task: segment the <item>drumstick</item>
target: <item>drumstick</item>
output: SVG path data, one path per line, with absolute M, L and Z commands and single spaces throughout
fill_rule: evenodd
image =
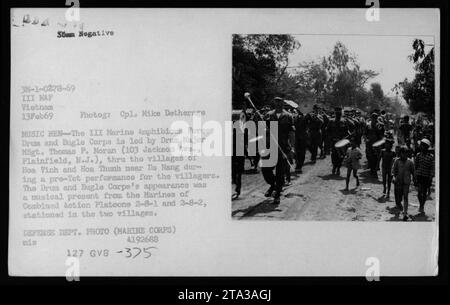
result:
M 262 120 L 264 120 L 263 117 L 252 101 L 250 97 L 250 93 L 246 92 L 244 95 L 245 98 L 250 102 L 252 106 L 255 110 L 255 112 L 259 115 Z

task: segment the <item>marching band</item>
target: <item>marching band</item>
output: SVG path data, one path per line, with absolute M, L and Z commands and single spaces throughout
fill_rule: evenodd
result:
M 278 132 L 274 135 L 267 126 L 266 136 L 274 136 L 277 140 L 278 158 L 275 165 L 265 166 L 261 151 L 264 147 L 259 147 L 255 154 L 250 155 L 246 149 L 244 155 L 234 153 L 232 159 L 232 183 L 236 185 L 232 199 L 238 198 L 241 193 L 241 177 L 244 172 L 245 159 L 249 159 L 254 171 L 256 171 L 259 163 L 265 181 L 269 187 L 265 193 L 265 197 L 274 197 L 273 204 L 279 204 L 283 187 L 291 185 L 291 169 L 301 175 L 305 159 L 306 151 L 309 150 L 311 157 L 310 164 L 314 165 L 318 157 L 322 159 L 331 154 L 332 175 L 340 176 L 343 164 L 347 168 L 346 191 L 352 171 L 358 187 L 360 183 L 357 173 L 362 155 L 360 149 L 364 139 L 367 167 L 374 179 L 378 179 L 380 165 L 383 184 L 383 195 L 389 198 L 392 183 L 394 183 L 396 206 L 404 215 L 404 221 L 407 217 L 409 184 L 413 182 L 419 188 L 419 212 L 424 212 L 423 207 L 430 192 L 431 182 L 434 176 L 434 125 L 427 117 L 419 116 L 412 121 L 407 114 L 401 118 L 382 110 L 376 109 L 367 114 L 358 109 L 335 107 L 333 111 L 315 103 L 311 112 L 304 114 L 296 103 L 276 96 L 270 105 L 264 106 L 261 110 L 257 109 L 247 92 L 245 96 L 246 101 L 241 110 L 233 110 L 233 121 L 239 121 L 244 130 L 247 121 L 260 122 L 278 122 Z M 246 148 L 249 142 L 259 142 L 263 135 L 252 135 L 246 134 L 244 146 Z M 406 178 L 408 175 L 412 177 L 411 181 Z M 247 107 L 248 101 L 252 107 Z

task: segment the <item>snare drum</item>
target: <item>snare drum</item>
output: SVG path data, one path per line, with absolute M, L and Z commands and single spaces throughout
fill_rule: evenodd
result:
M 376 142 L 371 146 L 374 148 L 380 148 L 385 144 L 386 140 L 385 138 L 382 139 Z
M 350 142 L 351 141 L 347 139 L 343 139 L 341 140 L 337 142 L 336 141 L 335 148 L 339 148 L 338 149 L 346 147 Z

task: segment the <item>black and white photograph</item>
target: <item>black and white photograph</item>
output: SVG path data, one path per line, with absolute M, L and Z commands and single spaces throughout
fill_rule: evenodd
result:
M 447 104 L 444 61 L 448 59 L 442 39 L 442 13 L 437 7 L 399 8 L 380 3 L 338 8 L 212 7 L 139 7 L 134 1 L 129 8 L 90 5 L 84 3 L 54 7 L 11 6 L 6 20 L 10 39 L 7 43 L 10 81 L 6 89 L 9 119 L 8 158 L 8 199 L 5 203 L 5 273 L 12 282 L 54 279 L 69 284 L 111 280 L 125 282 L 152 279 L 154 283 L 180 283 L 168 296 L 172 300 L 196 303 L 243 301 L 269 302 L 280 297 L 271 287 L 274 278 L 322 280 L 347 278 L 369 284 L 395 277 L 438 277 L 442 272 L 442 242 L 447 232 L 439 227 L 447 223 L 445 192 L 446 160 L 441 152 L 446 143 L 444 109 Z M 184 284 L 197 276 L 208 285 L 223 276 L 228 284 L 204 291 Z M 234 278 L 251 278 L 268 287 L 234 287 Z

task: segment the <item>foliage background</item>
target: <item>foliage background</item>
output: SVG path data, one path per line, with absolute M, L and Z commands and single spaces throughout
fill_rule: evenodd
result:
M 430 116 L 434 116 L 434 47 L 426 54 L 423 40 L 415 39 L 412 42 L 411 54 L 405 54 L 410 60 L 416 72 L 415 78 L 410 81 L 406 79 L 396 84 L 394 88 L 388 88 L 396 93 L 394 97 L 386 95 L 380 84 L 371 81 L 379 72 L 361 67 L 355 55 L 341 42 L 337 42 L 330 53 L 319 60 L 304 62 L 292 69 L 289 65 L 289 55 L 302 47 L 301 42 L 291 35 L 233 35 L 233 73 L 232 88 L 233 108 L 238 109 L 245 103 L 244 92 L 250 92 L 254 103 L 259 108 L 270 103 L 275 96 L 293 100 L 299 103 L 319 103 L 328 108 L 338 106 L 358 108 L 366 112 L 376 109 L 384 109 L 398 115 L 413 113 L 424 112 Z

